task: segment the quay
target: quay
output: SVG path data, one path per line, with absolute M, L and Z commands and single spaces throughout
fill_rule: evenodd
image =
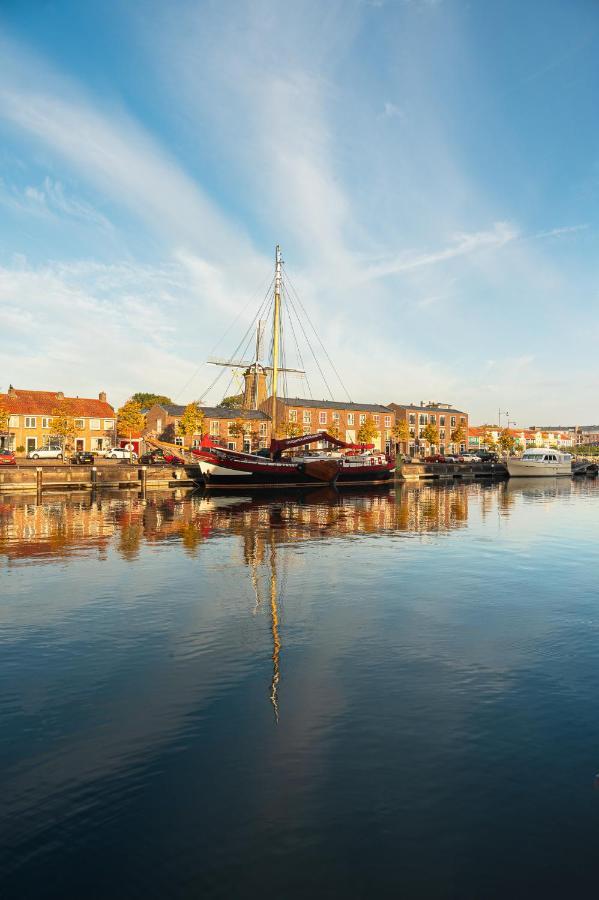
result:
M 465 480 L 484 479 L 501 479 L 509 477 L 507 467 L 502 463 L 439 463 L 411 462 L 399 464 L 396 469 L 396 477 L 401 480 L 408 481 L 413 481 L 425 479 L 438 479 L 442 480 L 459 479 Z
M 54 491 L 77 490 L 94 490 L 100 488 L 106 488 L 124 490 L 138 490 L 189 487 L 196 487 L 203 483 L 199 468 L 193 465 L 183 466 L 144 466 L 127 462 L 103 461 L 93 465 L 73 465 L 40 460 L 36 460 L 32 466 L 29 461 L 24 461 L 15 467 L 0 468 L 0 493 L 23 491 L 42 493 Z

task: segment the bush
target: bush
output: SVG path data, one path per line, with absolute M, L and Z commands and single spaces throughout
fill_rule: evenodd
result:
M 19 453 L 24 453 L 25 451 L 25 447 L 21 445 L 16 448 L 16 452 Z

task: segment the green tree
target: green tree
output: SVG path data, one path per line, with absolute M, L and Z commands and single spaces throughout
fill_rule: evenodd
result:
M 429 423 L 424 427 L 422 435 L 422 439 L 431 445 L 438 446 L 439 442 L 439 430 L 437 426 L 433 423 Z
M 188 404 L 185 408 L 180 420 L 177 424 L 177 434 L 185 438 L 191 438 L 196 434 L 202 435 L 205 415 L 198 403 L 194 401 Z
M 146 421 L 145 416 L 142 411 L 142 406 L 137 400 L 129 399 L 117 412 L 117 431 L 120 437 L 129 438 L 130 450 L 130 460 L 132 463 L 132 447 L 131 443 L 134 432 L 141 432 L 145 426 Z
M 502 452 L 506 454 L 512 453 L 514 449 L 515 443 L 515 438 L 513 434 L 507 429 L 503 429 L 500 434 L 498 438 L 498 444 Z
M 230 409 L 239 409 L 243 408 L 243 401 L 244 397 L 243 393 L 235 395 L 231 395 L 223 398 L 220 403 L 220 406 Z
M 357 434 L 357 443 L 372 443 L 379 436 L 379 432 L 371 416 L 368 416 L 363 424 L 359 428 Z
M 171 398 L 165 395 L 161 395 L 150 392 L 135 392 L 130 399 L 140 405 L 141 409 L 149 409 L 155 404 L 168 405 L 172 404 Z
M 71 405 L 68 401 L 64 400 L 52 411 L 52 417 L 49 426 L 49 432 L 51 436 L 60 442 L 63 457 L 64 459 L 66 449 L 70 446 L 77 433 Z

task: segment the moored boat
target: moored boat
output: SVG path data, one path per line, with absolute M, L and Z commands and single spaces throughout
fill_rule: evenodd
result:
M 572 455 L 550 448 L 533 448 L 525 451 L 521 457 L 508 458 L 507 467 L 510 477 L 537 477 L 570 476 L 572 472 Z

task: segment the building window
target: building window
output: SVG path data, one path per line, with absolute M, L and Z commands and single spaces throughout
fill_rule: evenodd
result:
M 348 426 L 353 426 L 354 424 L 354 414 L 352 413 L 348 413 L 347 418 L 347 422 Z
M 333 412 L 332 415 L 332 419 L 333 423 L 337 423 L 338 424 L 340 420 L 340 414 L 337 412 Z
M 107 430 L 111 430 L 114 426 L 114 420 L 110 419 L 105 419 L 104 422 L 104 429 Z M 158 423 L 159 421 L 161 425 L 161 421 L 159 418 Z
M 292 408 L 289 412 L 289 421 L 293 423 L 297 423 L 297 410 Z
M 303 413 L 303 423 L 306 424 L 311 424 L 311 412 L 308 410 L 304 410 Z
M 179 446 L 183 446 L 183 438 L 180 436 L 176 436 L 174 440 L 175 445 Z
M 156 430 L 158 434 L 162 433 L 163 429 L 163 425 L 161 417 L 156 420 Z
M 259 435 L 262 436 L 266 436 L 267 432 L 267 423 L 262 421 L 259 425 Z
M 378 426 L 380 422 L 380 416 L 377 414 L 376 413 L 373 417 L 373 423 Z
M 445 440 L 445 430 L 443 429 L 439 431 L 440 440 Z
M 366 422 L 366 415 L 364 414 L 360 414 L 359 417 L 359 423 L 360 425 L 364 425 Z
M 232 450 L 236 450 L 236 446 L 235 442 L 231 441 L 229 441 L 227 445 L 228 449 Z
M 322 411 L 320 412 L 319 413 L 319 423 L 323 425 L 327 425 L 327 415 L 326 411 Z
M 266 447 L 267 446 L 265 441 L 260 441 L 259 444 L 259 449 L 265 449 Z
M 210 434 L 214 436 L 220 435 L 219 434 L 219 422 L 217 421 L 211 421 L 210 426 Z
M 390 415 L 386 415 L 384 420 L 385 426 L 386 427 L 390 427 L 391 425 L 391 417 Z
M 454 428 L 455 428 L 456 424 L 456 418 L 457 417 L 453 416 L 451 418 L 451 427 Z
M 25 417 L 25 428 L 35 428 L 36 426 L 36 418 L 34 417 Z
M 83 419 L 75 419 L 74 421 L 74 425 L 77 430 L 83 430 L 85 426 L 85 423 Z
M 429 422 L 432 424 L 436 424 L 436 415 L 432 414 L 429 417 Z
M 445 416 L 443 415 L 442 414 L 439 418 L 439 422 L 440 426 L 445 426 Z
M 463 417 L 460 417 L 460 422 L 463 426 L 464 425 L 466 421 L 465 417 L 461 416 Z
M 427 423 L 427 416 L 423 414 L 422 413 L 419 417 L 419 424 L 422 425 L 426 425 Z
M 9 427 L 18 427 L 19 425 L 19 416 L 17 416 L 11 415 L 9 419 Z
M 416 423 L 416 415 L 412 413 L 410 414 L 409 415 L 409 424 L 411 424 L 415 425 Z
M 93 430 L 97 430 L 95 431 L 101 430 L 101 424 L 99 419 L 91 419 L 90 422 L 90 429 Z

